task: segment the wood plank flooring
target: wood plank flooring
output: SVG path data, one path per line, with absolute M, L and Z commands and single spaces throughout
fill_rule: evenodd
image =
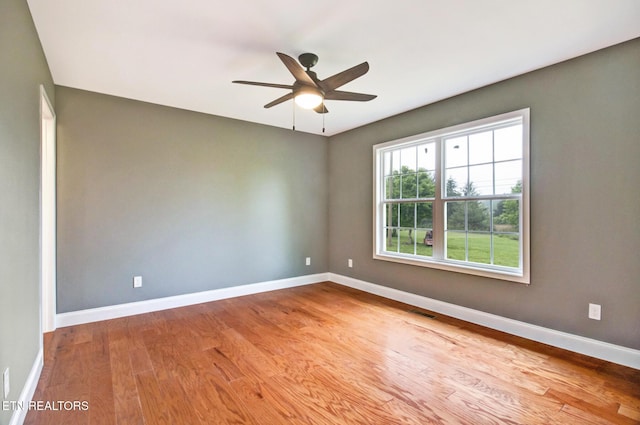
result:
M 29 411 L 25 424 L 267 424 L 640 424 L 640 371 L 565 351 L 446 317 L 429 318 L 409 311 L 416 308 L 327 282 L 107 321 L 58 329 L 45 337 L 45 365 L 33 400 L 50 401 L 88 401 L 88 410 Z

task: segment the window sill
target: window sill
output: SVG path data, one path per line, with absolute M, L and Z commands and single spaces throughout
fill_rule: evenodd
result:
M 413 257 L 401 255 L 402 254 L 395 255 L 387 253 L 374 253 L 373 258 L 379 260 L 430 268 L 490 278 L 509 281 L 517 283 L 530 284 L 530 279 L 528 273 L 522 273 L 516 270 L 504 270 L 496 268 L 489 268 L 477 267 L 472 264 L 464 264 L 459 262 L 448 260 L 439 261 L 434 259 L 417 259 Z

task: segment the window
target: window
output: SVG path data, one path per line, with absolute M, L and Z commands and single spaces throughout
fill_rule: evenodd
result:
M 473 274 L 525 283 L 529 283 L 529 108 L 374 146 L 375 216 L 374 258 Z

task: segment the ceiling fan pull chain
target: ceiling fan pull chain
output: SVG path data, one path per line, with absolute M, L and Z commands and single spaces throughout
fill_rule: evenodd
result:
M 325 133 L 325 119 L 326 113 L 322 113 L 323 126 L 322 127 L 322 133 Z M 324 110 L 324 104 L 323 102 L 322 107 Z
M 293 123 L 292 130 L 295 131 L 295 102 L 292 102 L 293 108 L 292 117 Z

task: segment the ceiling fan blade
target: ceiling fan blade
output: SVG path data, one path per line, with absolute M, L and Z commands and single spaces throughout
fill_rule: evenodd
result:
M 277 105 L 293 98 L 294 97 L 293 93 L 289 93 L 285 95 L 265 105 L 264 104 L 264 108 L 269 108 L 273 106 Z
M 373 95 L 367 94 L 350 92 L 342 91 L 338 91 L 334 90 L 329 92 L 325 94 L 324 98 L 328 100 L 333 100 L 356 101 L 369 101 L 375 99 L 378 95 Z
M 329 112 L 324 103 L 321 103 L 320 105 L 315 108 L 314 109 L 315 112 L 322 114 L 328 113 Z
M 276 88 L 289 89 L 293 89 L 293 86 L 291 85 L 276 84 L 268 83 L 257 82 L 247 81 L 236 80 L 231 82 L 241 84 L 259 86 Z
M 317 87 L 317 85 L 313 80 L 298 63 L 295 59 L 283 53 L 277 52 L 277 54 L 281 60 L 298 82 L 315 87 Z
M 369 65 L 367 61 L 325 79 L 319 82 L 319 84 L 324 91 L 327 92 L 334 90 L 351 81 L 367 73 L 369 69 Z

